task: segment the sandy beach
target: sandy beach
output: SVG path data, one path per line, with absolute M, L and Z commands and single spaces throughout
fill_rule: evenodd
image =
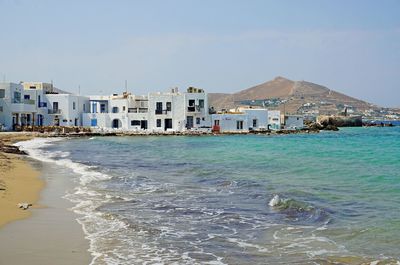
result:
M 0 219 L 0 228 L 12 221 L 29 217 L 31 214 L 31 210 L 23 210 L 17 207 L 17 204 L 21 202 L 27 202 L 33 204 L 33 207 L 38 207 L 36 204 L 39 198 L 39 194 L 45 183 L 39 177 L 39 172 L 34 169 L 19 155 L 2 153 L 0 151 L 0 206 L 1 212 Z M 0 134 L 0 141 L 6 144 L 11 144 L 15 142 L 29 139 L 33 137 L 26 134 Z
M 30 210 L 23 210 L 17 207 L 17 204 L 21 202 L 25 202 L 33 204 L 32 208 L 40 207 L 36 203 L 38 202 L 40 190 L 44 187 L 44 182 L 39 177 L 39 173 L 35 170 L 25 161 L 16 155 L 10 155 L 0 154 L 0 208 L 2 212 L 0 216 L 0 227 L 12 221 L 28 217 L 32 214 Z
M 66 189 L 71 189 L 70 181 L 55 176 L 53 166 L 36 161 L 26 156 L 0 152 L 0 264 L 89 264 L 91 259 L 88 249 L 90 244 L 85 238 L 81 227 L 76 220 L 76 215 L 69 209 L 74 205 L 62 198 L 65 194 Z M 34 138 L 37 134 L 7 133 L 0 133 L 0 141 L 4 144 L 12 144 L 17 142 Z M 33 205 L 27 210 L 21 209 L 16 205 L 21 202 L 26 202 Z

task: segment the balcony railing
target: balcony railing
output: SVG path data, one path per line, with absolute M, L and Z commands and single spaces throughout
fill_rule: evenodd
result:
M 35 104 L 35 100 L 29 99 L 15 99 L 15 97 L 12 101 L 13 104 L 26 104 L 33 105 Z
M 148 109 L 146 108 L 129 108 L 128 111 L 128 113 L 147 113 L 148 111 Z
M 188 106 L 187 111 L 190 112 L 201 112 L 201 109 L 204 108 L 198 105 L 193 106 L 192 104 L 192 106 Z
M 48 114 L 61 114 L 61 110 L 59 109 L 48 109 Z
M 33 105 L 35 104 L 35 100 L 29 99 L 24 99 L 23 102 L 24 104 L 28 104 Z
M 167 114 L 167 110 L 156 109 L 155 112 L 156 115 Z

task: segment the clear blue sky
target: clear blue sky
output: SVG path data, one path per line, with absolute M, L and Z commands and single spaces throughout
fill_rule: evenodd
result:
M 305 80 L 324 85 L 332 89 L 384 106 L 400 106 L 400 1 L 394 0 L 369 1 L 343 0 L 328 1 L 320 0 L 311 1 L 201 0 L 84 1 L 46 1 L 0 0 L 0 77 L 6 76 L 7 81 L 53 81 L 56 86 L 76 93 L 80 84 L 82 94 L 122 92 L 126 78 L 130 89 L 133 93 L 142 94 L 152 91 L 163 91 L 171 87 L 178 86 L 182 89 L 192 85 L 204 88 L 209 92 L 235 92 L 266 81 L 279 75 L 294 80 Z

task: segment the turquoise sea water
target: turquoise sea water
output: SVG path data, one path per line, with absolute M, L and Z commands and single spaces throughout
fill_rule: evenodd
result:
M 32 155 L 46 162 L 55 162 L 72 170 L 69 176 L 76 180 L 76 189 L 68 191 L 66 198 L 76 203 L 74 210 L 80 215 L 79 221 L 91 242 L 91 251 L 94 257 L 93 264 L 331 264 L 369 264 L 374 261 L 395 264 L 400 258 L 400 127 L 388 128 L 345 128 L 337 132 L 276 136 L 250 135 L 189 137 L 116 137 L 62 140 L 29 147 L 31 151 L 40 146 Z M 277 194 L 283 201 L 278 207 L 272 207 L 267 203 Z

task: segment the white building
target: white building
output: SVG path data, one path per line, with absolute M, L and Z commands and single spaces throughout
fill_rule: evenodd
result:
M 280 130 L 281 128 L 281 112 L 278 110 L 269 110 L 268 113 L 268 124 L 269 129 L 274 130 Z
M 44 125 L 65 126 L 82 126 L 83 124 L 82 115 L 89 111 L 89 98 L 87 97 L 70 94 L 46 94 L 45 101 L 47 104 L 48 111 L 45 117 Z
M 284 118 L 284 128 L 286 129 L 293 130 L 300 129 L 304 128 L 304 123 L 303 116 L 299 115 L 285 115 Z
M 41 126 L 43 125 L 48 126 L 56 125 L 69 126 L 77 126 L 82 125 L 81 116 L 85 110 L 88 103 L 88 98 L 77 96 L 70 94 L 58 94 L 54 90 L 52 84 L 40 82 L 21 82 L 20 84 L 10 83 L 0 83 L 0 123 L 4 129 L 9 130 L 15 129 L 15 125 L 22 126 L 32 126 L 30 125 Z
M 208 97 L 204 90 L 192 87 L 188 88 L 186 92 L 179 92 L 176 87 L 169 92 L 150 93 L 146 96 L 137 96 L 126 92 L 121 95 L 116 94 L 109 96 L 92 96 L 88 97 L 75 95 L 54 88 L 52 84 L 40 82 L 21 82 L 20 84 L 10 83 L 0 83 L 0 124 L 7 129 L 14 129 L 16 125 L 23 126 L 79 126 L 126 131 L 161 132 L 202 131 L 208 132 L 212 130 L 220 132 L 244 132 L 282 129 L 281 123 L 283 119 L 285 129 L 298 129 L 303 128 L 303 116 L 288 115 L 281 118 L 281 111 L 269 111 L 265 109 L 253 109 L 245 108 L 226 113 L 209 115 Z
M 268 110 L 266 109 L 243 109 L 243 113 L 247 114 L 247 119 L 248 119 L 247 123 L 249 127 L 249 130 L 258 131 L 267 130 L 268 128 Z
M 155 132 L 172 131 L 199 130 L 208 126 L 210 129 L 210 119 L 208 113 L 208 105 L 207 94 L 201 89 L 191 88 L 184 93 L 180 93 L 177 89 L 172 89 L 171 92 L 165 92 L 149 93 L 147 97 L 133 95 L 126 93 L 122 95 L 104 96 L 90 96 L 90 114 L 83 114 L 83 125 L 89 127 L 112 129 L 119 129 L 125 131 L 144 131 Z
M 24 89 L 23 84 L 9 83 L 0 83 L 0 123 L 2 127 L 8 130 L 14 129 L 15 125 L 25 126 L 28 125 L 40 125 L 43 121 L 44 115 L 47 111 L 42 103 L 44 96 L 44 91 L 40 90 L 39 91 L 32 89 Z
M 128 93 L 124 93 L 121 95 L 115 94 L 111 96 L 90 96 L 90 112 L 83 114 L 83 126 L 89 127 L 125 130 L 147 130 L 148 126 L 148 97 L 132 95 Z
M 247 132 L 249 131 L 248 120 L 248 116 L 247 114 L 238 112 L 239 113 L 233 113 L 213 114 L 211 115 L 212 125 L 212 129 L 214 132 L 229 133 L 243 132 Z

